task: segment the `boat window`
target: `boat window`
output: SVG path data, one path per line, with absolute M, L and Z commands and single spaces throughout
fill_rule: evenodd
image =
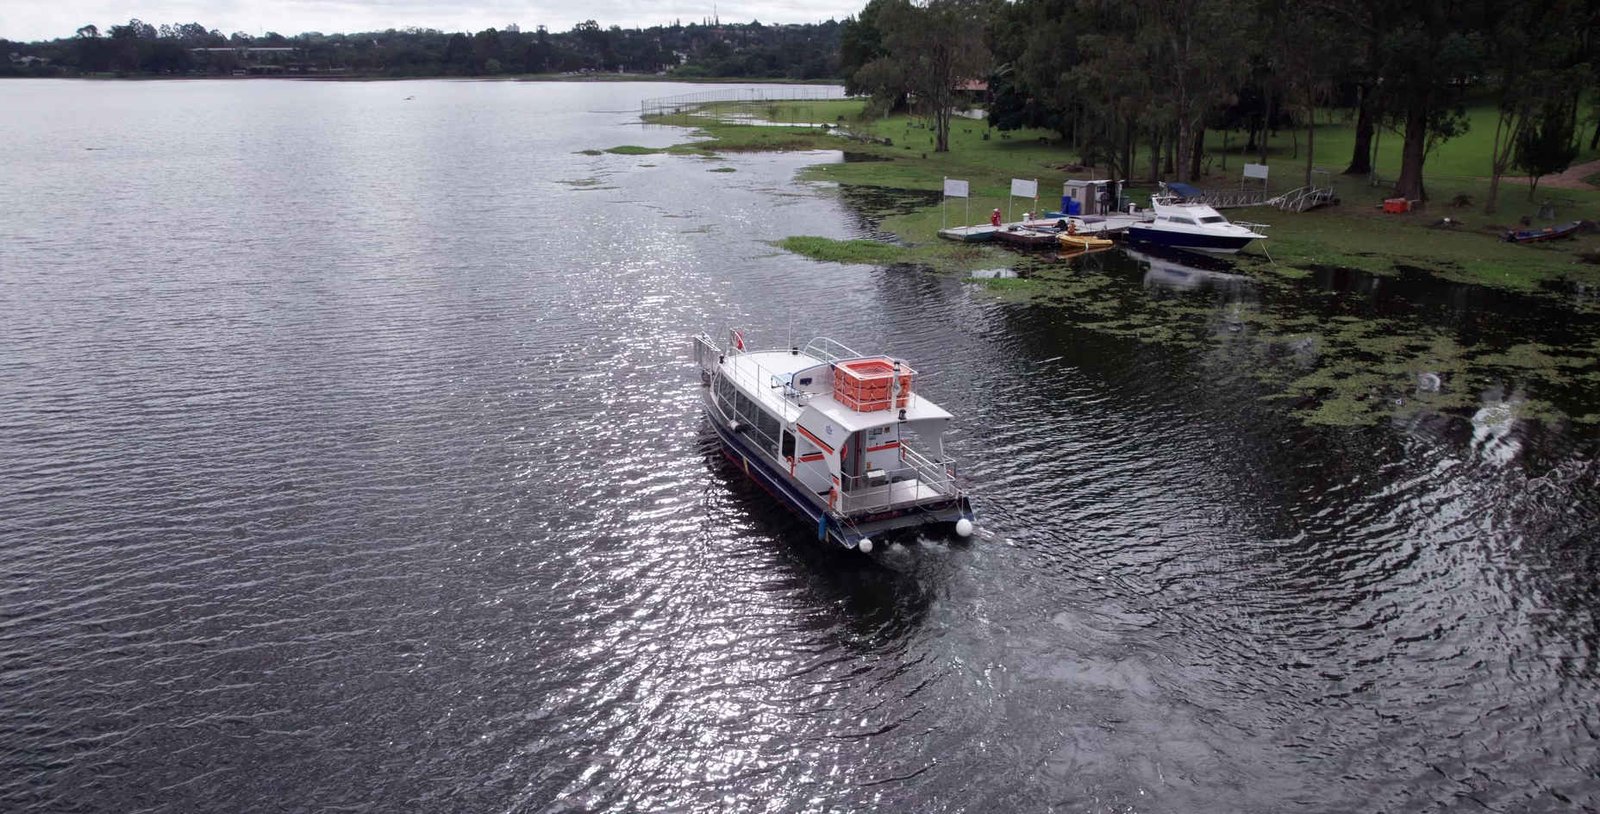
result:
M 1184 217 L 1173 217 L 1171 220 L 1174 222 L 1187 224 L 1194 225 L 1194 220 L 1190 218 Z
M 1226 221 L 1225 217 L 1218 215 L 1213 216 L 1206 216 L 1199 219 L 1200 223 L 1204 224 L 1221 223 L 1225 223 Z
M 755 420 L 756 427 L 761 436 L 760 442 L 769 452 L 774 451 L 778 448 L 778 439 L 780 432 L 780 424 L 777 418 L 764 410 L 758 410 Z
M 781 449 L 781 455 L 786 458 L 791 458 L 795 457 L 796 444 L 794 434 L 788 431 L 782 432 Z

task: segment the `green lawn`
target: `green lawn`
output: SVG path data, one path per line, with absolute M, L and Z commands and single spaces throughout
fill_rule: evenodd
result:
M 1562 277 L 1600 285 L 1600 266 L 1579 261 L 1582 253 L 1600 254 L 1600 239 L 1592 235 L 1560 243 L 1530 246 L 1503 243 L 1497 236 L 1524 216 L 1537 220 L 1541 201 L 1555 201 L 1557 220 L 1600 218 L 1600 190 L 1541 190 L 1530 202 L 1524 183 L 1502 183 L 1499 213 L 1484 216 L 1487 165 L 1494 125 L 1492 108 L 1478 108 L 1468 134 L 1436 148 L 1424 173 L 1432 201 L 1425 211 L 1402 215 L 1383 215 L 1377 207 L 1389 189 L 1370 186 L 1367 179 L 1331 176 L 1344 204 L 1308 213 L 1286 213 L 1262 207 L 1230 211 L 1236 218 L 1270 223 L 1271 264 L 1258 248 L 1243 260 L 1283 275 L 1321 266 L 1343 266 L 1390 274 L 1398 265 L 1420 268 L 1452 280 L 1523 289 L 1535 288 L 1545 281 Z M 981 121 L 955 119 L 949 153 L 933 153 L 933 132 L 919 119 L 902 115 L 874 120 L 862 120 L 863 103 L 855 100 L 757 103 L 721 109 L 770 121 L 795 122 L 793 128 L 728 124 L 693 115 L 658 121 L 696 127 L 710 138 L 653 152 L 701 154 L 742 150 L 841 149 L 879 159 L 820 165 L 805 170 L 804 177 L 846 184 L 937 191 L 947 176 L 971 182 L 970 219 L 984 222 L 991 207 L 1019 214 L 1033 202 L 1007 197 L 1011 178 L 1038 179 L 1041 208 L 1057 208 L 1064 180 L 1104 174 L 1076 168 L 1077 154 L 1047 131 L 997 132 Z M 994 260 L 994 255 L 936 239 L 937 228 L 964 220 L 968 202 L 952 199 L 943 213 L 938 205 L 888 219 L 882 226 L 913 248 L 920 260 L 948 268 L 970 268 Z M 1298 157 L 1290 133 L 1284 130 L 1270 140 L 1268 161 L 1274 192 L 1300 186 L 1305 164 L 1305 134 L 1301 132 Z M 1223 133 L 1208 133 L 1208 177 L 1199 185 L 1216 188 L 1239 185 L 1242 163 L 1258 159 L 1239 155 L 1243 134 L 1231 133 L 1229 156 L 1220 155 Z M 1315 165 L 1337 171 L 1346 166 L 1353 141 L 1353 123 L 1336 119 L 1317 128 Z M 1391 179 L 1399 167 L 1400 138 L 1386 132 L 1380 138 L 1379 174 Z M 1462 224 L 1454 228 L 1430 228 L 1445 216 Z M 1470 206 L 1449 206 L 1459 195 L 1471 200 Z M 652 152 L 623 146 L 610 152 Z M 805 254 L 823 256 L 814 246 Z M 1148 184 L 1134 191 L 1148 195 Z M 1598 157 L 1585 152 L 1580 161 Z

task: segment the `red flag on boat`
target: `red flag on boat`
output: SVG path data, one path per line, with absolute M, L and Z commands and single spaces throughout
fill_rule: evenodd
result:
M 742 331 L 736 329 L 731 332 L 732 345 L 736 349 L 741 351 L 745 350 L 745 343 Z

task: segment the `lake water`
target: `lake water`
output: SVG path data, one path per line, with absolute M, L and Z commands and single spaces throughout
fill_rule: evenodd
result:
M 1497 407 L 1513 388 L 1484 390 L 1481 408 L 1347 429 L 1307 427 L 1245 375 L 1229 309 L 1259 299 L 1236 280 L 1164 285 L 1138 263 L 1107 270 L 1120 298 L 1176 299 L 1215 315 L 1216 341 L 1173 350 L 1083 327 L 1068 308 L 1010 302 L 973 283 L 921 271 L 811 263 L 769 245 L 785 235 L 869 236 L 877 226 L 860 192 L 795 181 L 795 172 L 838 153 L 691 157 L 582 155 L 584 148 L 681 143 L 685 131 L 639 125 L 639 99 L 705 89 L 658 84 L 191 82 L 86 82 L 0 81 L 0 495 L 0 810 L 725 811 L 1138 811 L 1560 810 L 1600 806 L 1600 487 L 1593 427 L 1523 420 Z M 959 416 L 951 446 L 976 497 L 982 533 L 968 545 L 933 539 L 867 559 L 829 550 L 723 461 L 701 416 L 686 337 L 736 324 L 772 344 L 817 334 L 902 355 L 927 374 L 921 388 Z M 1497 297 L 1385 294 L 1315 278 L 1299 285 L 1353 308 L 1411 302 L 1451 331 L 1496 321 Z

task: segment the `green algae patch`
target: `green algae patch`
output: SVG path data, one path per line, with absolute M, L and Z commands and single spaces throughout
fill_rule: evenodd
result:
M 634 156 L 659 154 L 667 152 L 667 149 L 655 148 L 650 148 L 633 145 L 624 145 L 608 148 L 604 152 L 609 154 Z M 589 155 L 589 150 L 584 152 Z
M 708 170 L 708 172 L 719 173 L 732 173 L 738 171 L 733 167 L 719 167 Z
M 995 250 L 968 244 L 944 242 L 919 246 L 909 246 L 873 240 L 839 240 L 815 236 L 791 236 L 775 242 L 777 247 L 815 260 L 848 264 L 888 266 L 893 265 L 916 265 L 938 272 L 965 273 L 995 266 Z
M 777 246 L 791 252 L 816 260 L 841 263 L 871 265 L 889 265 L 914 262 L 914 252 L 900 246 L 871 240 L 838 240 L 814 236 L 792 236 L 776 242 Z
M 1005 294 L 1023 294 L 1038 290 L 1040 286 L 1039 282 L 1033 279 L 1013 277 L 989 277 L 985 278 L 969 277 L 964 279 L 964 282 L 980 284 L 992 291 Z
M 591 156 L 599 156 L 604 154 L 604 151 L 597 149 L 586 149 L 579 151 L 579 154 Z
M 1570 378 L 1570 374 L 1595 365 L 1595 357 L 1566 356 L 1555 353 L 1555 348 L 1535 343 L 1524 343 L 1511 346 L 1502 352 L 1479 355 L 1474 361 L 1481 365 L 1512 369 L 1551 381 L 1563 381 Z

